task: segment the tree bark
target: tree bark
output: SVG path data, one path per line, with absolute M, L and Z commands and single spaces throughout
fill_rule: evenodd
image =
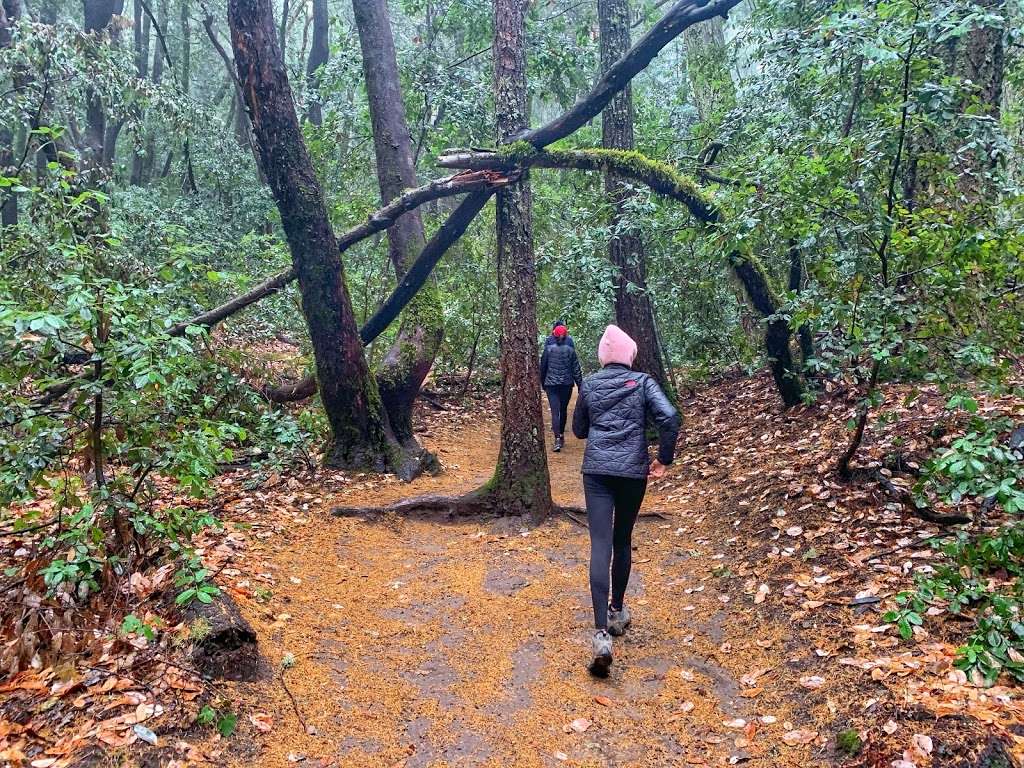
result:
M 535 521 L 546 517 L 553 509 L 545 447 L 537 350 L 538 330 L 536 315 L 536 280 L 531 221 L 531 192 L 525 171 L 523 180 L 500 191 L 496 203 L 497 262 L 501 328 L 500 345 L 500 367 L 502 376 L 501 443 L 495 473 L 484 490 L 495 507 L 505 514 L 529 514 Z M 527 106 L 525 28 L 526 0 L 494 0 L 494 64 L 496 121 L 499 143 L 506 143 L 528 125 Z
M 363 67 L 374 139 L 377 173 L 382 203 L 386 204 L 417 184 L 410 135 L 406 117 L 396 56 L 386 0 L 353 0 L 353 11 L 362 49 Z M 417 444 L 412 425 L 412 410 L 421 386 L 431 368 L 443 338 L 443 310 L 435 283 L 432 277 L 405 310 L 396 341 L 386 354 L 377 372 L 377 379 L 383 404 L 396 438 L 403 444 Z M 401 216 L 388 231 L 389 254 L 397 279 L 401 280 L 424 246 L 425 239 L 422 221 L 417 209 Z
M 799 294 L 802 288 L 803 278 L 803 264 L 800 250 L 796 242 L 792 241 L 789 247 L 789 255 L 790 263 L 788 289 L 795 294 Z M 802 366 L 806 370 L 810 362 L 815 356 L 813 338 L 808 324 L 805 322 L 798 327 L 797 334 L 801 355 Z
M 133 28 L 136 72 L 139 78 L 144 78 L 148 75 L 149 59 L 149 49 L 151 26 L 151 21 L 144 9 L 141 0 L 134 0 L 133 7 Z M 145 164 L 145 154 L 133 147 L 130 176 L 130 183 L 134 186 L 141 186 L 144 178 Z
M 278 206 L 300 288 L 302 304 L 311 339 L 321 397 L 333 435 L 324 459 L 327 466 L 382 471 L 399 467 L 399 458 L 380 404 L 379 395 L 365 358 L 334 235 L 331 229 L 321 189 L 304 144 L 274 25 L 270 0 L 229 0 L 228 12 L 235 61 L 269 185 Z
M 979 0 L 978 5 L 990 13 L 1000 15 L 1004 20 L 1003 24 L 975 26 L 962 37 L 953 41 L 952 71 L 967 86 L 960 109 L 966 113 L 980 113 L 998 120 L 1001 111 L 1003 90 L 1005 57 L 1004 43 L 1007 0 Z M 988 176 L 996 167 L 991 144 L 982 144 L 981 149 L 966 153 L 956 151 L 960 141 L 958 137 L 954 146 L 948 148 L 951 157 L 958 159 L 953 168 L 959 175 L 958 188 L 969 202 L 982 205 L 991 210 L 990 200 L 998 194 L 996 181 Z
M 90 88 L 86 96 L 86 123 L 85 140 L 87 151 L 87 165 L 95 170 L 104 167 L 104 152 L 106 133 L 106 115 L 103 103 L 98 93 Z M 108 28 L 121 0 L 83 0 L 84 20 L 84 32 L 99 35 Z
M 19 0 L 4 0 L 0 5 L 0 48 L 10 47 L 12 41 L 12 28 L 21 16 L 22 6 Z M 12 126 L 4 124 L 0 126 L 0 175 L 13 174 L 15 162 L 14 156 L 15 134 Z M 0 227 L 10 227 L 17 226 L 19 218 L 18 199 L 16 193 L 6 190 L 0 193 Z M 17 88 L 21 78 L 12 72 L 12 80 Z
M 312 43 L 307 63 L 307 88 L 309 93 L 307 118 L 313 125 L 320 126 L 323 118 L 319 92 L 319 69 L 329 61 L 329 20 L 327 0 L 312 0 L 313 21 L 312 26 Z
M 642 242 L 636 232 L 627 230 L 626 209 L 632 194 L 624 179 L 613 172 L 605 172 L 605 187 L 614 208 L 611 223 L 613 234 L 609 244 L 609 259 L 618 270 L 615 288 L 615 311 L 617 324 L 636 341 L 638 349 L 635 366 L 656 378 L 666 392 L 671 392 L 660 351 L 646 275 L 646 259 Z M 601 71 L 609 70 L 630 48 L 630 0 L 598 0 Z M 612 100 L 602 113 L 602 147 L 615 150 L 634 150 L 634 115 L 631 87 L 627 84 Z

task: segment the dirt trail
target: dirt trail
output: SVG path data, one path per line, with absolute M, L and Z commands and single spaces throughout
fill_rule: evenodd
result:
M 668 510 L 664 517 L 644 517 L 635 534 L 634 573 L 628 597 L 636 622 L 624 640 L 617 640 L 614 670 L 608 680 L 594 680 L 585 671 L 591 628 L 587 574 L 588 543 L 585 529 L 563 517 L 531 530 L 521 520 L 333 519 L 331 506 L 381 503 L 416 494 L 467 491 L 486 479 L 492 469 L 500 435 L 498 422 L 469 420 L 436 427 L 422 438 L 440 455 L 447 472 L 406 485 L 367 478 L 321 500 L 276 533 L 250 539 L 246 569 L 275 584 L 269 606 L 246 600 L 242 607 L 256 629 L 269 672 L 262 682 L 237 685 L 231 690 L 240 705 L 240 730 L 223 755 L 236 765 L 325 765 L 417 768 L 431 766 L 662 766 L 742 763 L 752 766 L 808 765 L 808 747 L 782 745 L 781 733 L 808 724 L 802 696 L 778 681 L 777 670 L 786 666 L 788 620 L 753 619 L 749 596 L 726 593 L 717 574 L 728 565 L 729 521 L 707 519 L 652 489 L 644 508 Z M 553 492 L 559 503 L 582 504 L 579 469 L 584 445 L 568 435 L 564 452 L 549 455 Z M 307 726 L 305 733 L 279 677 L 286 654 L 294 655 L 295 665 L 282 673 Z M 250 725 L 251 714 L 269 714 L 274 728 L 264 734 Z M 742 676 L 767 670 L 756 684 Z

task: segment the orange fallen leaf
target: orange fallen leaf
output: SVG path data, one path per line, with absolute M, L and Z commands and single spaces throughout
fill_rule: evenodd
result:
M 249 715 L 249 720 L 258 731 L 266 733 L 272 730 L 273 725 L 273 721 L 270 715 L 263 713 Z
M 609 698 L 605 696 L 601 695 L 597 695 L 594 697 L 594 701 L 601 706 L 610 707 L 614 706 L 614 702 Z

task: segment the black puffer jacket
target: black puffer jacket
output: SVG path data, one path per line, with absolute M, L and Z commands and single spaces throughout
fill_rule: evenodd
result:
M 611 364 L 585 378 L 578 395 L 573 418 L 573 432 L 577 438 L 587 440 L 582 469 L 583 473 L 635 478 L 648 477 L 649 462 L 645 429 L 648 414 L 652 417 L 659 433 L 658 461 L 667 465 L 673 462 L 676 441 L 681 423 L 679 415 L 653 378 L 618 364 Z
M 579 387 L 582 382 L 582 370 L 574 347 L 565 342 L 557 343 L 545 345 L 540 364 L 541 379 L 543 386 L 571 386 L 574 382 Z

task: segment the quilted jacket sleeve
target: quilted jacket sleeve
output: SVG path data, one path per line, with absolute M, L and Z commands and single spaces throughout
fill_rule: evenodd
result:
M 587 404 L 587 394 L 585 383 L 581 383 L 579 390 L 573 415 L 572 429 L 576 438 L 582 440 L 587 438 L 589 434 L 590 424 L 590 417 L 589 408 Z
M 573 347 L 572 356 L 572 376 L 578 389 L 582 390 L 582 380 L 583 378 L 581 366 L 575 349 Z
M 674 461 L 675 446 L 681 424 L 680 416 L 663 392 L 655 379 L 647 375 L 644 379 L 646 409 L 657 427 L 659 434 L 659 442 L 658 461 L 666 466 Z
M 548 352 L 549 346 L 545 343 L 540 362 L 540 377 L 541 385 L 543 386 L 545 381 L 548 367 Z

